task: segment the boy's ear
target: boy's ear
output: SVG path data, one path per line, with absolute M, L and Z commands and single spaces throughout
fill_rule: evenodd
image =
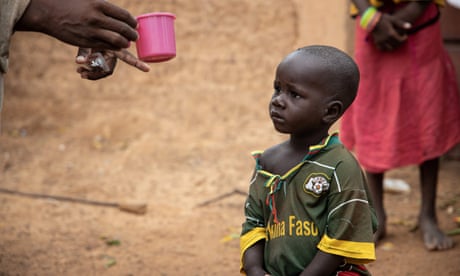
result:
M 332 124 L 340 118 L 342 114 L 343 108 L 343 104 L 341 101 L 337 100 L 333 100 L 328 103 L 324 113 L 323 120 L 324 122 L 328 124 Z

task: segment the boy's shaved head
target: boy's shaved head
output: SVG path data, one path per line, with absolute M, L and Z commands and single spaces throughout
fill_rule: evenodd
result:
M 328 94 L 329 93 L 334 98 L 342 101 L 344 106 L 345 111 L 354 100 L 356 96 L 358 88 L 360 76 L 358 66 L 350 56 L 344 52 L 336 48 L 330 46 L 316 45 L 299 48 L 296 52 L 295 50 L 292 54 L 299 53 L 305 54 L 310 57 L 314 57 L 318 63 L 319 68 L 326 77 L 322 85 Z

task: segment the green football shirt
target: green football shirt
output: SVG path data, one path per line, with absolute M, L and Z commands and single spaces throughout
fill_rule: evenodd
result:
M 273 275 L 297 275 L 305 269 L 319 250 L 328 253 L 342 256 L 347 264 L 363 264 L 375 260 L 375 251 L 373 237 L 377 224 L 376 216 L 370 202 L 364 175 L 356 159 L 339 141 L 337 135 L 331 135 L 317 146 L 312 146 L 303 161 L 283 175 L 272 174 L 260 166 L 259 159 L 261 152 L 253 152 L 256 162 L 255 174 L 251 182 L 249 195 L 245 204 L 245 219 L 241 235 L 241 258 L 247 249 L 261 239 L 265 239 L 264 261 L 267 272 Z

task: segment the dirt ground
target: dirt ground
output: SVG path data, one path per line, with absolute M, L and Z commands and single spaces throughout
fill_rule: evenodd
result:
M 152 72 L 143 73 L 120 63 L 114 75 L 98 82 L 81 80 L 75 72 L 74 57 L 77 50 L 52 39 L 36 34 L 15 34 L 11 53 L 11 66 L 6 81 L 6 99 L 2 116 L 3 133 L 0 137 L 0 187 L 24 192 L 74 197 L 111 203 L 130 201 L 147 203 L 147 214 L 136 215 L 113 208 L 48 199 L 39 199 L 0 193 L 0 275 L 238 275 L 239 257 L 238 235 L 243 218 L 243 205 L 253 164 L 250 152 L 256 149 L 263 149 L 285 138 L 274 131 L 267 113 L 274 69 L 281 57 L 297 47 L 296 6 L 290 1 L 193 1 L 159 1 L 157 7 L 147 1 L 116 1 L 129 7 L 134 15 L 155 9 L 176 13 L 177 57 L 169 62 L 152 65 Z M 368 266 L 374 275 L 460 275 L 460 246 L 446 252 L 427 252 L 422 245 L 419 231 L 413 231 L 419 206 L 418 173 L 415 166 L 389 172 L 389 177 L 403 179 L 411 185 L 410 193 L 385 194 L 390 223 L 388 240 L 377 248 L 377 261 Z M 453 218 L 460 215 L 460 161 L 444 158 L 441 165 L 438 201 L 438 213 L 441 226 L 446 232 L 456 228 Z M 460 236 L 454 236 L 455 242 L 460 243 Z

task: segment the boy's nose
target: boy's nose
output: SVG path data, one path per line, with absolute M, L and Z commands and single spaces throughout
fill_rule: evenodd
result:
M 271 102 L 274 106 L 283 107 L 284 107 L 284 103 L 283 94 L 285 93 L 280 93 L 278 94 L 273 96 Z

